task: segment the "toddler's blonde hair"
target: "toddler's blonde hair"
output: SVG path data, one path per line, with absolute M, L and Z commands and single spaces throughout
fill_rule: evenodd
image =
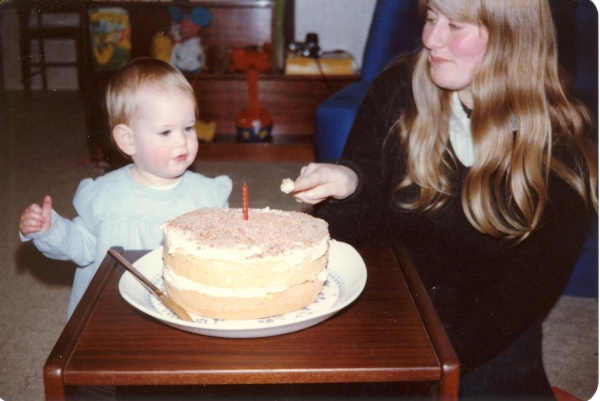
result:
M 139 93 L 142 88 L 149 86 L 153 86 L 162 90 L 177 89 L 189 96 L 195 107 L 196 118 L 198 114 L 198 109 L 195 92 L 187 79 L 177 68 L 166 62 L 159 59 L 148 57 L 134 58 L 126 64 L 111 78 L 106 91 L 106 108 L 111 132 L 116 125 L 121 124 L 129 125 L 139 103 Z

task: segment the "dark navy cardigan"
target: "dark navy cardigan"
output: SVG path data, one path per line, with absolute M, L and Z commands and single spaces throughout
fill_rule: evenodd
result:
M 405 155 L 396 138 L 385 138 L 403 109 L 414 106 L 411 85 L 411 63 L 403 61 L 388 68 L 374 81 L 359 111 L 348 139 L 342 159 L 336 162 L 353 168 L 359 176 L 360 186 L 353 195 L 342 201 L 328 200 L 315 207 L 315 214 L 329 222 L 332 238 L 357 246 L 401 243 L 407 248 L 458 355 L 463 373 L 488 361 L 511 343 L 537 319 L 546 315 L 562 292 L 576 261 L 594 214 L 584 206 L 583 201 L 572 188 L 552 173 L 549 183 L 549 200 L 540 225 L 528 238 L 517 244 L 505 239 L 496 239 L 475 230 L 464 215 L 460 198 L 460 185 L 468 168 L 459 164 L 454 172 L 455 194 L 443 208 L 431 215 L 398 209 L 394 204 L 391 191 L 405 174 Z

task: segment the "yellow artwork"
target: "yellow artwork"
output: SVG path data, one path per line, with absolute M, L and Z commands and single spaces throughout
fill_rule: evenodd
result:
M 129 17 L 125 9 L 117 8 L 98 8 L 89 10 L 89 26 L 92 51 L 94 58 L 94 63 L 97 70 L 114 70 L 119 68 L 129 60 L 131 52 L 131 30 L 129 22 Z

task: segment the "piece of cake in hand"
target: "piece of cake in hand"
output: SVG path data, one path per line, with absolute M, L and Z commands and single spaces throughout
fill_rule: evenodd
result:
M 164 244 L 163 249 L 164 268 L 163 276 L 168 295 L 190 313 L 214 319 L 255 319 L 269 317 L 298 310 L 310 305 L 321 291 L 326 280 L 330 238 L 327 222 L 304 213 L 264 209 L 249 209 L 249 219 L 244 221 L 242 209 L 227 209 L 205 208 L 187 213 L 163 225 Z
M 289 178 L 284 178 L 286 179 L 283 179 L 281 184 L 280 186 L 280 190 L 285 193 L 288 194 L 292 192 L 294 190 L 295 186 L 293 181 Z

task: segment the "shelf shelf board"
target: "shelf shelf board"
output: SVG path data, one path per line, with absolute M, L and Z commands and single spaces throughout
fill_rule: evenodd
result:
M 200 143 L 197 159 L 205 161 L 235 161 L 258 162 L 272 162 L 297 161 L 309 163 L 315 161 L 314 145 L 308 142 L 290 143 L 236 143 L 210 142 L 210 143 Z

